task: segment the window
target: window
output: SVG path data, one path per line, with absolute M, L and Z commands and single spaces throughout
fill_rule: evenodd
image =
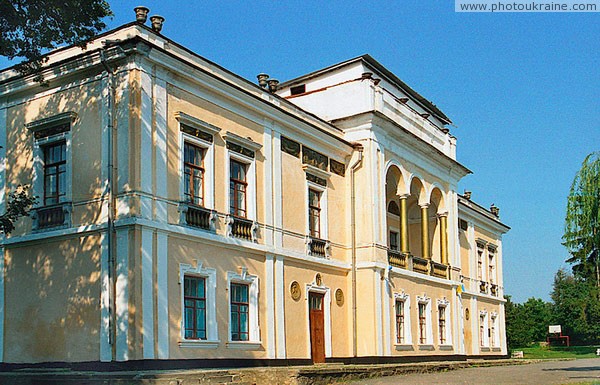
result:
M 447 344 L 446 327 L 446 306 L 442 305 L 438 305 L 438 323 L 439 337 L 439 341 L 440 345 L 444 345 Z
M 43 202 L 45 206 L 56 204 L 64 200 L 66 193 L 66 141 L 58 141 L 43 146 L 44 201 Z
M 488 270 L 489 272 L 488 279 L 490 283 L 495 283 L 495 250 L 492 248 L 488 248 Z
M 491 346 L 496 348 L 500 347 L 500 342 L 499 338 L 500 336 L 498 332 L 498 316 L 495 312 L 491 314 L 490 336 Z
M 488 329 L 488 317 L 486 312 L 482 311 L 480 314 L 480 320 L 479 318 L 480 323 L 479 328 L 480 326 L 480 346 L 483 347 L 489 347 L 489 335 L 490 331 Z
M 181 263 L 179 266 L 179 283 L 181 286 L 181 307 L 182 311 L 181 322 L 181 339 L 179 342 L 179 347 L 193 347 L 214 348 L 218 347 L 218 334 L 216 316 L 216 269 L 208 268 L 203 267 L 202 262 L 196 262 L 196 266 Z
M 321 192 L 314 190 L 316 189 L 309 188 L 308 194 L 309 200 L 309 213 L 308 211 L 309 219 L 309 233 L 311 237 L 320 238 L 321 234 L 320 230 L 321 220 L 321 206 L 320 202 L 321 198 Z
M 185 327 L 184 338 L 189 339 L 198 339 L 207 340 L 206 312 L 206 282 L 205 278 L 185 276 L 184 281 L 184 323 Z
M 228 282 L 227 285 L 229 293 L 229 339 L 227 346 L 231 348 L 244 349 L 260 349 L 261 346 L 258 319 L 258 296 L 259 292 L 258 277 L 247 273 L 247 268 L 241 267 L 241 274 L 230 272 L 227 273 Z
M 301 85 L 294 86 L 290 88 L 290 94 L 293 95 L 298 95 L 306 92 L 306 88 L 305 84 L 299 84 Z
M 245 284 L 231 283 L 230 290 L 230 309 L 231 335 L 230 337 L 231 341 L 249 341 L 249 286 Z
M 186 141 L 184 144 L 184 193 L 185 201 L 201 206 L 204 206 L 204 170 L 203 163 L 205 150 Z
M 405 344 L 405 301 L 399 300 L 395 300 L 396 320 L 396 342 L 399 344 Z
M 478 280 L 483 281 L 483 248 L 479 247 L 477 249 L 477 276 Z
M 392 231 L 390 231 L 390 249 L 393 250 L 397 251 L 399 249 L 398 244 L 399 235 L 398 232 Z
M 247 218 L 246 197 L 248 183 L 246 182 L 247 165 L 231 158 L 230 163 L 230 189 L 229 193 L 230 203 L 230 214 L 238 217 Z
M 419 344 L 423 344 L 427 343 L 427 333 L 426 310 L 426 303 L 419 303 L 418 306 L 419 328 Z

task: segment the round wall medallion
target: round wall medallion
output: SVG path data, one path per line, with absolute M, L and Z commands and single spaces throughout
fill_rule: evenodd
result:
M 466 308 L 465 312 L 465 316 L 466 320 L 469 320 L 470 316 L 470 312 L 468 308 Z
M 297 281 L 293 281 L 291 284 L 290 289 L 290 293 L 293 300 L 296 301 L 300 300 L 301 296 L 301 289 L 300 285 Z
M 343 306 L 344 302 L 344 294 L 342 290 L 343 289 L 338 288 L 335 292 L 335 296 L 336 304 L 339 306 Z
M 322 284 L 322 278 L 320 273 L 317 273 L 315 278 L 315 282 L 317 286 L 321 286 Z

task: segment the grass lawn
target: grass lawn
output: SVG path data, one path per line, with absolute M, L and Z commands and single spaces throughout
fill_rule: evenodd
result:
M 592 358 L 596 357 L 596 350 L 600 346 L 582 346 L 560 347 L 540 347 L 539 344 L 531 347 L 512 349 L 515 350 L 523 350 L 525 359 L 540 359 L 563 358 Z M 597 380 L 594 384 L 600 384 Z

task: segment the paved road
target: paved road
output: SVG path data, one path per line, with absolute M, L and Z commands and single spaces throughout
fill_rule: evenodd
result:
M 554 361 L 523 365 L 473 368 L 455 370 L 441 373 L 403 375 L 351 382 L 351 384 L 378 385 L 390 385 L 394 384 L 411 385 L 544 385 L 578 383 L 592 383 L 600 385 L 600 358 L 594 358 L 569 361 Z

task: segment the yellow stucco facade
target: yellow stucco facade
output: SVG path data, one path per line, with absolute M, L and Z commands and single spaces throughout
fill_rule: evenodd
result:
M 84 49 L 72 46 L 50 53 L 45 76 L 50 85 L 47 89 L 8 68 L 0 73 L 0 154 L 5 166 L 0 171 L 1 209 L 5 209 L 8 192 L 28 183 L 39 200 L 30 217 L 18 221 L 15 231 L 0 241 L 1 278 L 0 362 L 17 363 L 172 359 L 340 361 L 366 360 L 386 362 L 424 356 L 506 356 L 502 267 L 502 234 L 509 230 L 495 213 L 456 193 L 458 181 L 470 171 L 455 160 L 456 139 L 447 131 L 448 118 L 369 56 L 362 56 L 270 88 L 249 82 L 192 53 L 141 24 L 131 23 L 96 38 Z

